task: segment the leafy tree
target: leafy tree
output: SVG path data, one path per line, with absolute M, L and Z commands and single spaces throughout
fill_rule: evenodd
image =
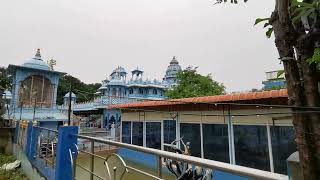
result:
M 7 69 L 3 67 L 0 67 L 0 119 L 3 123 L 2 116 L 5 112 L 5 99 L 3 98 L 3 94 L 6 89 L 10 89 L 11 87 L 11 82 L 9 76 L 7 72 Z
M 293 123 L 295 130 L 295 139 L 299 152 L 300 162 L 305 180 L 312 180 L 319 179 L 320 165 L 320 115 L 319 111 L 320 101 L 320 97 L 318 87 L 318 83 L 320 80 L 319 70 L 316 68 L 320 61 L 320 0 L 275 0 L 275 8 L 270 17 L 257 19 L 255 24 L 265 21 L 264 26 L 268 28 L 266 34 L 269 38 L 273 32 L 276 46 L 281 60 L 284 67 L 284 71 L 286 79 L 289 98 L 289 105 L 293 105 Z M 232 3 L 238 2 L 231 0 Z M 223 0 L 225 3 L 229 0 Z M 219 0 L 216 2 L 223 2 Z
M 58 88 L 57 99 L 57 104 L 63 104 L 63 97 L 64 97 L 66 93 L 68 93 L 70 89 L 70 84 L 73 92 L 77 95 L 77 102 L 83 102 L 92 100 L 94 98 L 94 94 L 101 85 L 100 83 L 87 84 L 74 77 L 70 75 L 65 75 L 60 77 L 60 80 Z
M 223 84 L 217 82 L 212 79 L 211 75 L 204 76 L 200 74 L 197 73 L 197 68 L 192 68 L 190 67 L 178 73 L 177 76 L 178 85 L 172 89 L 171 89 L 166 92 L 166 96 L 173 99 L 191 97 L 218 95 L 222 94 L 225 92 L 225 88 Z

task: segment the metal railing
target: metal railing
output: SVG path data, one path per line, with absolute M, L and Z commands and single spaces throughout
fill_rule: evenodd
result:
M 49 166 L 53 168 L 55 167 L 56 150 L 58 138 L 58 132 L 59 131 L 37 126 L 34 126 L 34 128 L 37 128 L 39 132 L 38 141 L 36 151 L 36 157 L 44 160 L 46 166 Z
M 104 180 L 116 179 L 117 173 L 117 167 L 115 166 L 112 168 L 113 172 L 113 177 L 110 172 L 110 167 L 108 166 L 112 165 L 108 163 L 108 160 L 113 156 L 117 158 L 125 169 L 120 175 L 121 180 L 124 176 L 126 172 L 127 174 L 130 170 L 157 180 L 161 180 L 163 179 L 152 174 L 148 173 L 126 164 L 122 157 L 115 153 L 111 153 L 105 157 L 95 154 L 95 144 L 99 143 L 109 145 L 107 146 L 111 147 L 109 150 L 112 150 L 112 146 L 113 147 L 118 147 L 108 143 L 107 143 L 103 141 L 96 141 L 95 137 L 86 136 L 78 134 L 79 135 L 75 135 L 76 137 L 80 139 L 84 139 L 90 141 L 90 151 L 86 151 L 81 149 L 77 147 L 78 151 L 78 153 L 81 153 L 86 154 L 90 156 L 90 164 L 89 168 L 87 168 L 81 164 L 77 163 L 76 159 L 72 159 L 72 155 L 70 152 L 70 157 L 73 168 L 73 179 L 77 179 L 76 176 L 76 167 L 78 167 L 90 174 L 90 180 L 94 180 L 94 177 L 99 179 Z M 94 171 L 95 158 L 97 158 L 104 161 L 104 165 L 107 171 L 107 177 L 103 177 L 96 173 Z M 116 142 L 114 141 L 105 139 L 98 138 L 98 139 L 104 140 L 108 142 Z
M 230 173 L 236 175 L 255 179 L 264 180 L 287 180 L 288 176 L 283 175 L 246 167 L 224 163 L 216 161 L 190 156 L 160 150 L 128 144 L 109 140 L 93 137 L 82 135 L 73 135 L 77 137 L 77 138 L 89 140 L 91 143 L 91 148 L 90 152 L 79 150 L 79 152 L 85 153 L 91 156 L 90 170 L 78 164 L 74 164 L 81 168 L 90 173 L 90 178 L 91 180 L 95 177 L 101 179 L 107 179 L 94 173 L 94 157 L 104 160 L 108 173 L 109 169 L 106 162 L 110 156 L 104 157 L 95 154 L 94 148 L 94 143 L 103 143 L 111 145 L 120 148 L 124 148 L 153 155 L 157 156 L 157 176 L 155 176 L 142 170 L 137 169 L 133 167 L 127 166 L 119 155 L 113 154 L 119 158 L 123 163 L 122 163 L 126 170 L 127 171 L 132 170 L 138 173 L 140 173 L 155 179 L 162 179 L 162 166 L 163 168 L 162 159 L 164 158 L 186 163 L 204 168 L 212 169 L 213 171 L 218 170 L 224 172 Z M 111 178 L 110 173 L 109 174 L 109 178 Z M 116 167 L 113 168 L 116 169 Z M 123 177 L 123 175 L 120 176 Z

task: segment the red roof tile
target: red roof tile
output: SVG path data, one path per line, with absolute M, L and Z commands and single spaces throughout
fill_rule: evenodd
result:
M 195 97 L 191 98 L 173 99 L 161 101 L 148 101 L 132 103 L 122 104 L 112 105 L 107 107 L 108 109 L 119 108 L 132 108 L 153 107 L 160 106 L 177 105 L 181 104 L 198 103 L 220 103 L 227 102 L 246 101 L 261 100 L 266 99 L 283 98 L 287 98 L 288 96 L 287 91 L 286 89 L 282 89 L 280 90 L 276 90 L 257 92 L 240 93 L 234 94 L 221 95 L 213 96 Z

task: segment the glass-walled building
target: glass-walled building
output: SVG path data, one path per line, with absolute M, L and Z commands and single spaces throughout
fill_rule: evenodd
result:
M 239 94 L 194 98 L 190 98 L 172 101 L 161 101 L 157 102 L 153 101 L 129 104 L 117 105 L 108 108 L 118 108 L 122 110 L 121 138 L 122 142 L 152 148 L 170 151 L 170 145 L 174 140 L 182 138 L 185 143 L 189 141 L 191 154 L 193 156 L 249 167 L 283 174 L 287 174 L 286 160 L 296 149 L 294 141 L 294 131 L 292 123 L 291 110 L 284 108 L 278 108 L 277 105 L 283 105 L 287 104 L 287 97 L 286 90 L 276 90 L 253 93 L 245 93 Z M 258 106 L 255 104 L 267 104 L 275 106 Z

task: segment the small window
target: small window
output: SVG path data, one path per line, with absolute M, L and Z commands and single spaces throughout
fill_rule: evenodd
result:
M 157 89 L 153 89 L 153 94 L 156 94 L 154 95 L 158 94 Z
M 139 94 L 144 94 L 144 93 L 143 89 L 139 89 Z
M 129 94 L 133 94 L 133 89 L 129 89 Z

